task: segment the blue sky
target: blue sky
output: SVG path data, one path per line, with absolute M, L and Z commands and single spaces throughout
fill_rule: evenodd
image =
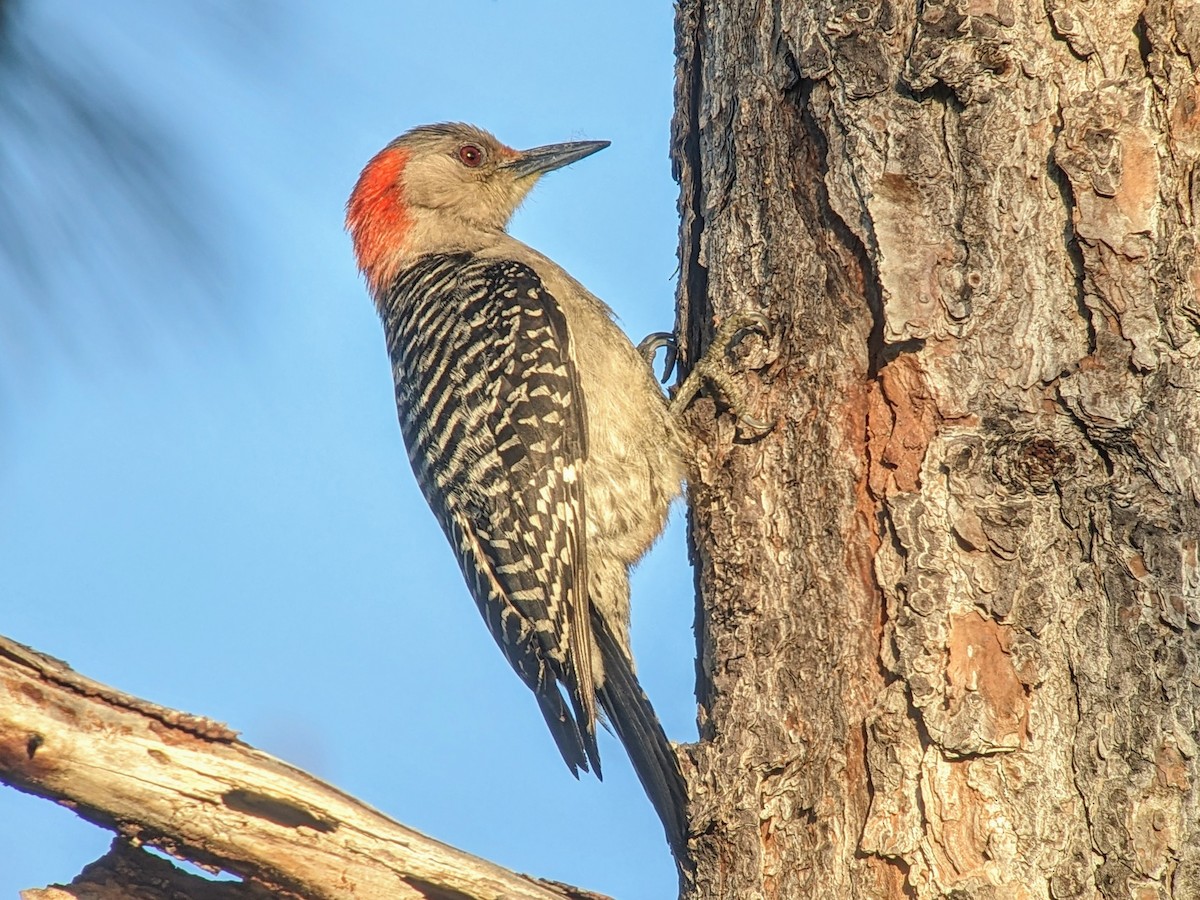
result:
M 316 773 L 408 825 L 509 867 L 630 899 L 671 896 L 676 878 L 659 825 L 615 739 L 602 737 L 606 781 L 574 780 L 563 765 L 532 699 L 499 654 L 471 601 L 446 543 L 417 490 L 401 444 L 383 339 L 342 230 L 342 206 L 363 162 L 412 124 L 443 120 L 473 121 L 517 147 L 581 138 L 612 140 L 612 147 L 544 180 L 511 226 L 515 234 L 555 258 L 613 307 L 634 339 L 673 324 L 677 194 L 667 155 L 673 72 L 671 4 L 523 2 L 198 3 L 42 1 L 26 11 L 24 27 L 64 54 L 83 48 L 174 139 L 177 185 L 222 260 L 204 279 L 176 272 L 151 241 L 81 279 L 68 257 L 54 263 L 72 285 L 67 321 L 34 323 L 20 353 L 0 363 L 5 399 L 0 428 L 0 630 L 124 691 L 230 723 L 247 741 Z M 642 679 L 673 739 L 694 740 L 692 582 L 678 510 L 667 535 L 634 576 L 634 641 Z M 105 849 L 111 837 L 60 808 L 4 788 L 0 793 L 0 897 L 71 876 Z M 94 222 L 122 236 L 124 212 Z M 204 303 L 168 303 L 178 290 L 197 292 Z M 116 313 L 105 296 L 124 299 Z

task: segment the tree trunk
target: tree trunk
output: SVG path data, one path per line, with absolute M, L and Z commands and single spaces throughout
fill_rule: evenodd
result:
M 701 735 L 691 774 L 695 877 L 687 898 L 1200 898 L 1200 845 L 1195 710 L 1200 704 L 1200 351 L 1196 215 L 1200 208 L 1200 6 L 1186 0 L 978 0 L 767 2 L 685 0 L 678 8 L 674 156 L 682 194 L 680 326 L 685 358 L 697 356 L 716 321 L 736 311 L 762 311 L 774 325 L 769 341 L 746 341 L 736 368 L 752 412 L 776 425 L 759 441 L 737 436 L 732 415 L 694 416 L 704 444 L 691 492 L 694 549 L 703 604 L 698 620 Z

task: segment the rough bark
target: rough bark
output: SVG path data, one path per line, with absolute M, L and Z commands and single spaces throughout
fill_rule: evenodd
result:
M 776 429 L 757 443 L 738 441 L 729 415 L 695 417 L 707 440 L 691 489 L 694 549 L 703 604 L 698 620 L 701 735 L 691 775 L 696 898 L 1200 897 L 1200 839 L 1196 747 L 1200 673 L 1200 351 L 1196 215 L 1200 207 L 1200 6 L 1185 0 L 974 0 L 687 1 L 678 6 L 675 160 L 682 193 L 680 330 L 692 358 L 721 318 L 740 310 L 762 311 L 775 325 L 771 340 L 743 354 L 740 384 Z
M 0 782 L 64 803 L 90 822 L 112 829 L 133 847 L 150 846 L 216 871 L 225 870 L 242 876 L 250 884 L 214 883 L 179 873 L 162 874 L 160 860 L 120 847 L 87 869 L 73 885 L 53 889 L 43 897 L 116 897 L 250 900 L 261 896 L 376 900 L 605 900 L 599 895 L 549 881 L 537 881 L 450 847 L 395 822 L 323 782 L 237 740 L 236 734 L 220 723 L 160 707 L 87 679 L 58 661 L 0 637 Z

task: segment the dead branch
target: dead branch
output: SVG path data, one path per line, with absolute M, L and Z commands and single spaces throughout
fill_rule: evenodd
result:
M 466 900 L 503 897 L 513 900 L 603 900 L 599 895 L 564 885 L 528 878 L 441 843 L 400 824 L 316 778 L 243 743 L 226 725 L 151 704 L 86 678 L 61 662 L 0 636 L 0 781 L 67 806 L 89 821 L 116 832 L 123 840 L 77 879 L 77 885 L 27 893 L 29 897 L 108 897 L 96 885 L 116 885 L 135 897 L 252 898 L 266 896 L 407 900 Z M 132 851 L 143 844 L 214 871 L 224 870 L 244 878 L 249 885 L 215 886 L 193 876 L 165 876 L 154 857 Z

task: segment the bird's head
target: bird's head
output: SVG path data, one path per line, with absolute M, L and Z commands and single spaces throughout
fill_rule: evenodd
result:
M 417 254 L 437 250 L 469 249 L 477 235 L 501 231 L 540 176 L 609 146 L 607 141 L 586 141 L 554 144 L 521 151 L 510 148 L 485 131 L 470 125 L 453 123 L 417 127 L 392 141 L 365 166 L 347 204 L 346 226 L 351 235 L 359 267 L 376 293 L 384 289 L 407 259 Z

